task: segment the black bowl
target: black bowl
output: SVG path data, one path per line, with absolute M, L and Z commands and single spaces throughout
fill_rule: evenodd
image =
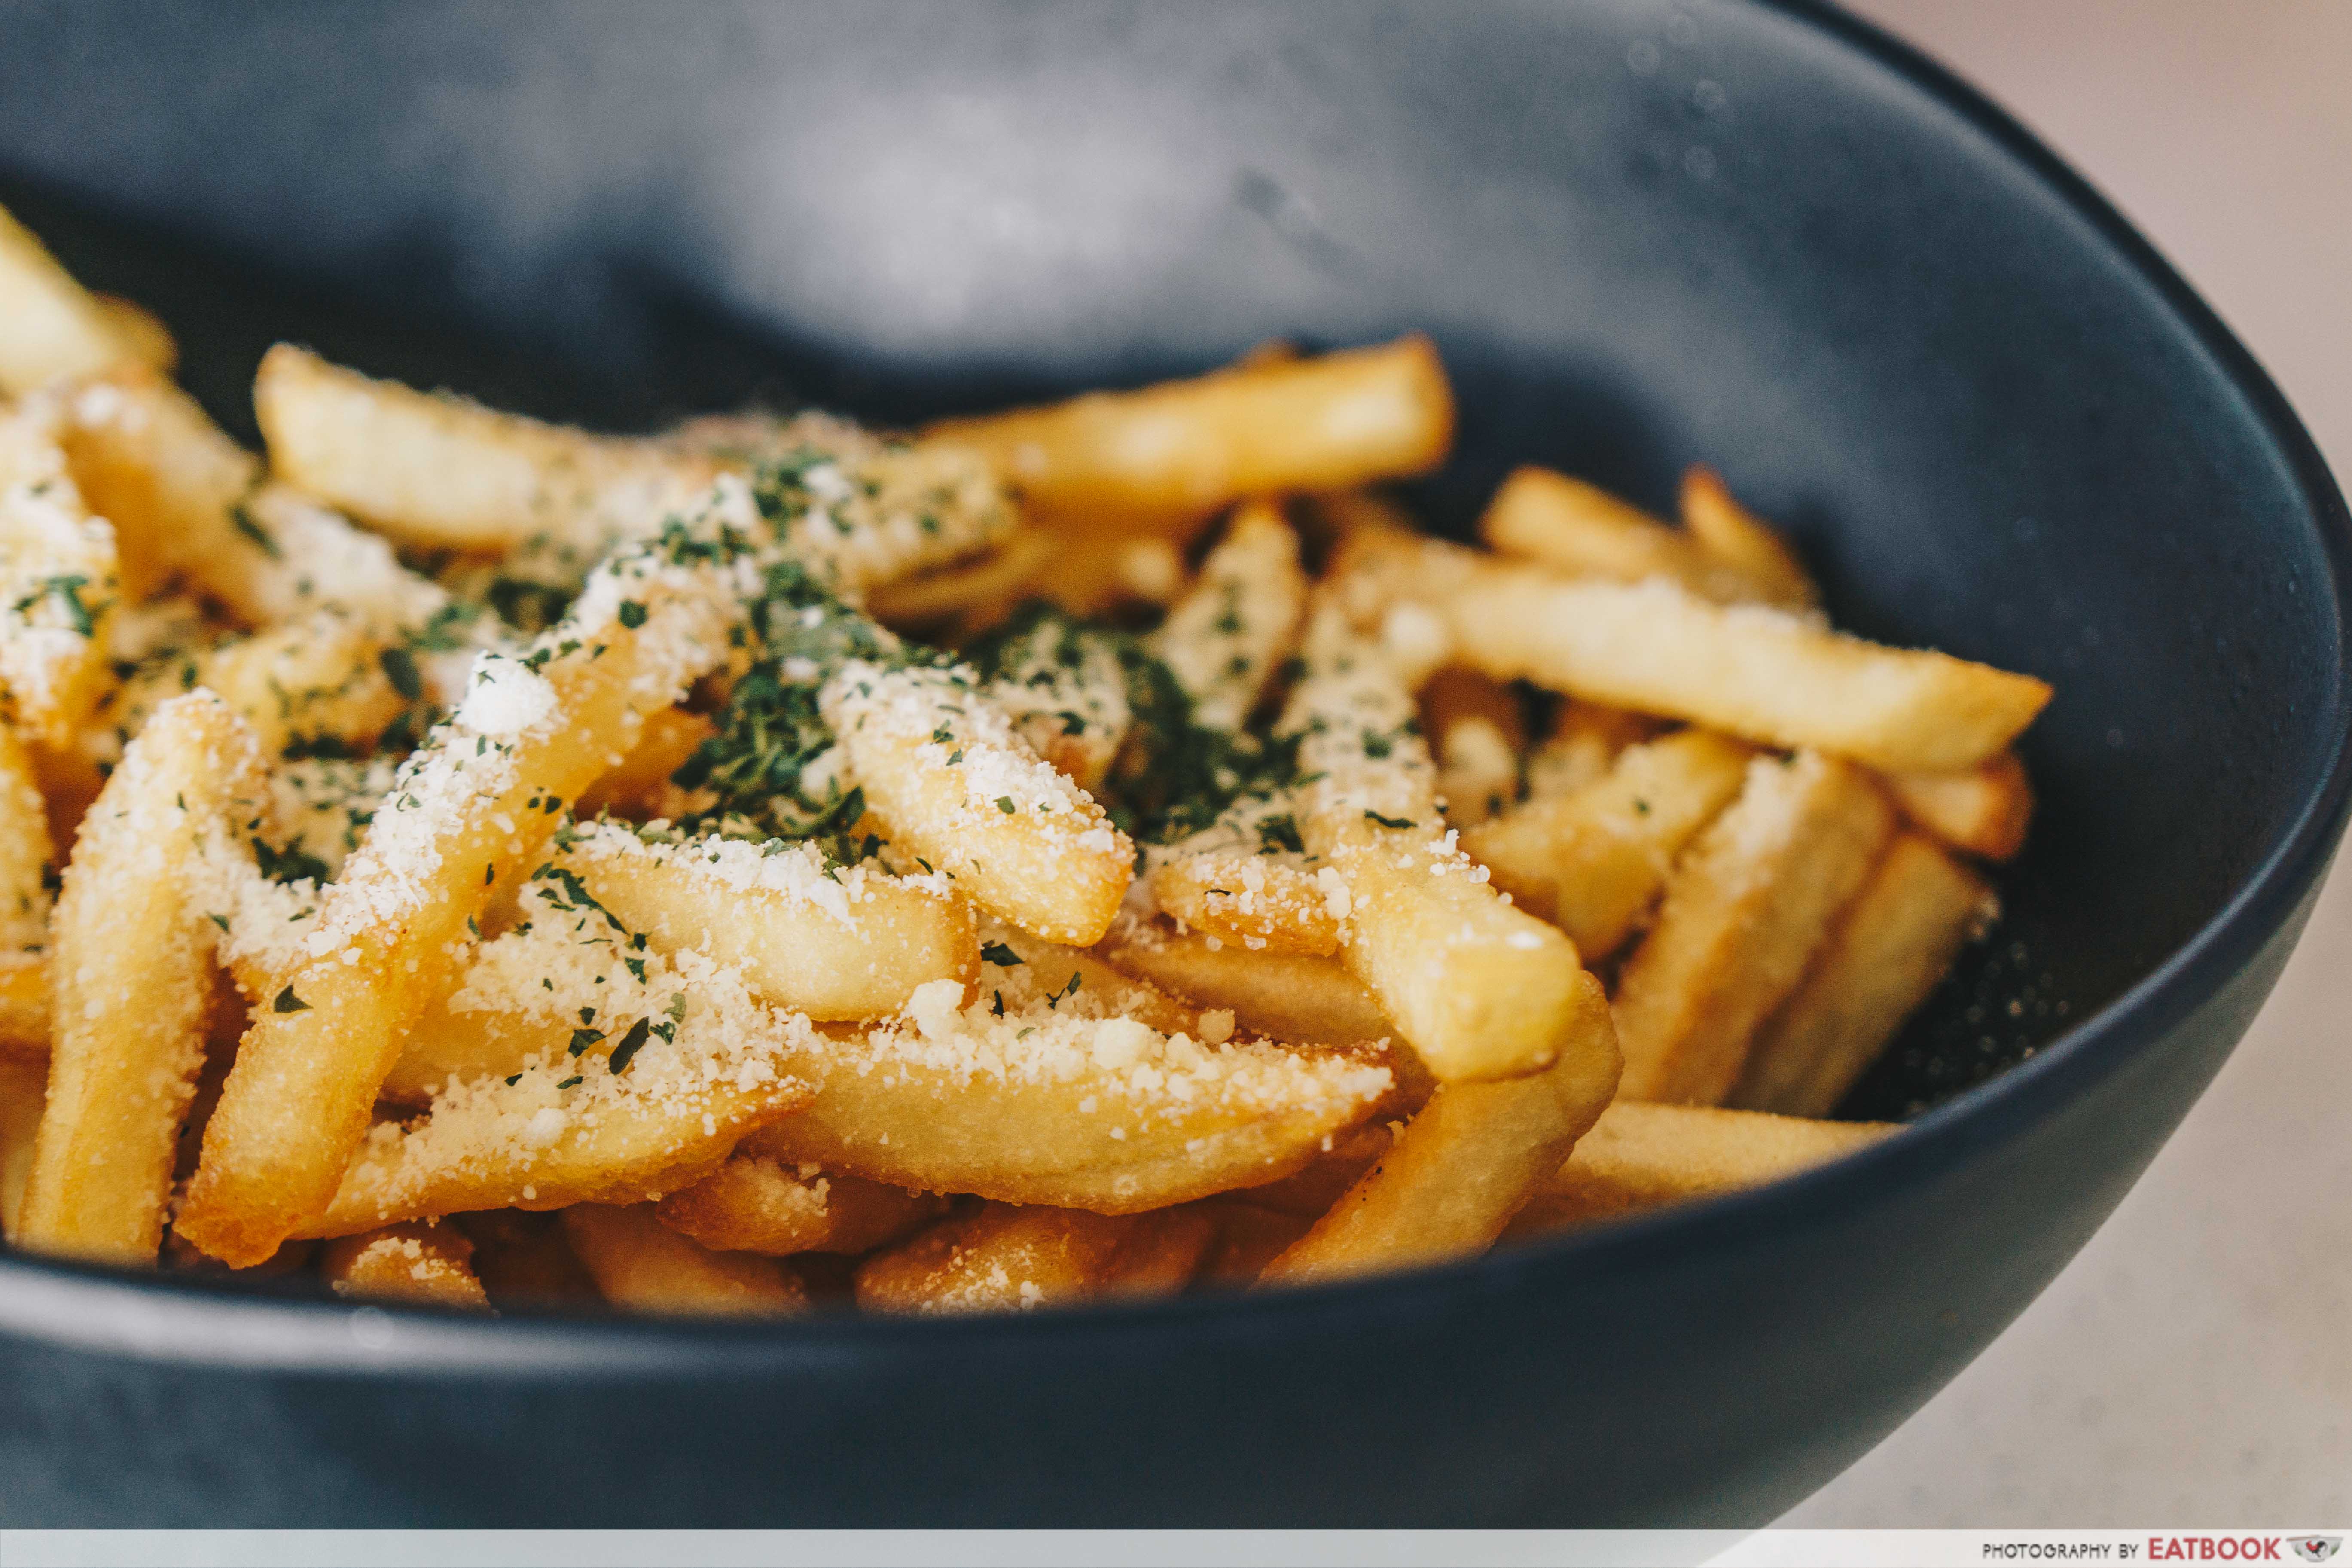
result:
M 1609 1 L 1570 6 L 847 5 L 802 8 L 18 6 L 0 14 L 0 192 L 92 280 L 154 303 L 184 338 L 192 384 L 237 428 L 257 351 L 280 333 L 373 369 L 548 414 L 623 426 L 759 394 L 803 395 L 888 419 L 1202 368 L 1274 333 L 1337 344 L 1432 330 L 1463 396 L 1461 454 L 1420 499 L 1457 527 L 1511 462 L 1543 459 L 1661 503 L 1680 464 L 1704 458 L 1799 536 L 1845 624 L 2047 676 L 2060 694 L 2024 747 L 2046 803 L 2030 851 L 2004 884 L 2011 915 L 1847 1108 L 1920 1116 L 1904 1135 L 1796 1181 L 1474 1263 L 1337 1289 L 962 1322 L 824 1321 L 760 1329 L 355 1310 L 296 1293 L 0 1259 L 0 1515 L 11 1523 L 1755 1523 L 1821 1484 L 1919 1405 L 2021 1310 L 2113 1207 L 2245 1029 L 2298 934 L 2345 815 L 2346 511 L 2309 440 L 2247 354 L 2116 215 L 1997 110 L 1902 48 L 1822 10 Z

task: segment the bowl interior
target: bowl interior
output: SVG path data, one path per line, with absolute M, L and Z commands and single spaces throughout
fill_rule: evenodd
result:
M 620 429 L 751 398 L 814 401 L 887 421 L 1202 369 L 1271 335 L 1338 345 L 1425 328 L 1438 338 L 1465 409 L 1457 458 L 1416 496 L 1438 526 L 1463 529 L 1508 465 L 1545 461 L 1664 507 L 1681 465 L 1705 459 L 1799 539 L 1843 626 L 2043 675 L 2059 694 L 2022 748 L 2043 800 L 2029 850 L 2000 879 L 2008 913 L 1844 1108 L 1849 1114 L 1906 1115 L 2029 1055 L 2146 975 L 2217 912 L 2293 826 L 2336 747 L 2339 630 L 2326 560 L 2276 444 L 2199 340 L 2100 233 L 1983 132 L 1882 67 L 1777 11 L 1595 1 L 1579 6 L 976 7 L 397 7 L 41 11 L 0 27 L 0 195 L 92 283 L 147 301 L 181 334 L 189 384 L 250 441 L 249 374 L 267 343 L 288 336 L 366 370 Z

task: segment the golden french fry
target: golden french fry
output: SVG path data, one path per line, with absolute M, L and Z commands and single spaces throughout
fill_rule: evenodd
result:
M 1182 926 L 1240 945 L 1248 951 L 1328 957 L 1339 951 L 1344 927 L 1338 910 L 1348 907 L 1344 894 L 1335 900 L 1332 889 L 1302 866 L 1261 854 L 1214 849 L 1174 856 L 1154 866 L 1149 879 L 1156 909 Z
M 33 234 L 5 211 L 0 208 L 0 395 L 21 396 L 59 379 L 96 372 L 141 356 L 142 342 L 126 333 L 105 304 L 78 284 Z
M 1738 1082 L 1759 1026 L 1791 994 L 1840 910 L 1861 887 L 1890 836 L 1892 813 L 1883 795 L 1862 769 L 1806 752 L 1785 760 L 1761 756 L 1751 763 L 1740 795 L 1697 839 L 1669 879 L 1658 920 L 1622 971 L 1615 1001 L 1617 1030 L 1626 1062 L 1622 1093 L 1629 1100 L 1719 1104 Z
M 1521 907 L 1560 926 L 1582 953 L 1598 958 L 1616 951 L 1654 904 L 1675 855 L 1740 792 L 1752 750 L 1711 732 L 1691 730 L 1623 750 L 1606 775 L 1571 795 L 1534 801 L 1465 831 L 1461 845 Z
M 0 1054 L 0 1237 L 14 1245 L 21 1244 L 19 1213 L 34 1159 L 37 1128 L 43 1115 L 47 1071 L 45 1062 Z
M 1898 834 L 1835 927 L 1796 991 L 1759 1032 L 1738 1084 L 1727 1101 L 1733 1106 L 1794 1116 L 1827 1117 L 1909 1016 L 1940 982 L 1962 947 L 1997 918 L 1998 905 L 1987 885 L 1922 834 Z
M 1654 721 L 1621 709 L 1571 699 L 1561 701 L 1549 735 L 1528 753 L 1525 766 L 1527 798 L 1538 802 L 1570 794 L 1602 776 L 1625 748 L 1655 737 L 1658 727 Z
M 110 327 L 134 360 L 169 376 L 178 363 L 178 345 L 167 325 L 156 314 L 131 300 L 99 292 L 92 297 Z
M 1528 560 L 1574 576 L 1595 576 L 1629 584 L 1662 576 L 1701 596 L 1723 604 L 1774 599 L 1773 584 L 1751 579 L 1736 565 L 1715 555 L 1695 537 L 1664 524 L 1638 508 L 1587 482 L 1539 468 L 1523 467 L 1510 475 L 1492 500 L 1480 523 L 1481 537 L 1500 553 Z
M 1085 1017 L 1123 1017 L 1141 1023 L 1164 1035 L 1184 1034 L 1210 1046 L 1222 1045 L 1234 1036 L 1234 1019 L 1186 1003 L 1147 979 L 1135 977 L 1095 952 L 1052 942 L 991 920 L 982 924 L 983 968 L 974 998 L 988 1005 L 992 1017 L 1001 1005 L 1013 1015 L 1039 1009 L 1058 1014 L 1064 1001 L 1085 994 L 1075 1009 Z
M 780 846 L 715 837 L 670 843 L 616 824 L 590 824 L 564 834 L 553 864 L 576 873 L 597 903 L 629 928 L 668 948 L 692 947 L 740 972 L 753 993 L 772 1005 L 826 1020 L 872 1018 L 898 1011 L 920 985 L 938 980 L 970 981 L 979 971 L 979 942 L 970 906 L 940 878 L 901 879 L 873 866 L 831 868 L 813 844 Z M 541 900 L 526 892 L 526 912 Z M 564 890 L 550 887 L 548 896 L 561 900 Z
M 970 632 L 1003 618 L 1050 566 L 1058 569 L 1056 539 L 1045 530 L 1024 527 L 1007 537 L 995 552 L 974 562 L 949 565 L 919 576 L 908 577 L 877 588 L 868 597 L 866 608 L 880 622 L 900 631 L 950 626 Z
M 1382 648 L 1349 632 L 1332 606 L 1323 608 L 1304 638 L 1304 672 L 1280 723 L 1299 740 L 1298 765 L 1315 782 L 1301 790 L 1300 831 L 1307 852 L 1327 859 L 1345 886 L 1345 961 L 1433 1074 L 1442 1081 L 1510 1077 L 1548 1067 L 1575 1026 L 1582 971 L 1574 947 L 1557 929 L 1507 904 L 1442 827 L 1435 810 L 1431 761 L 1416 729 L 1412 696 Z
M 1560 1227 L 1762 1184 L 1851 1152 L 1898 1131 L 1894 1124 L 1821 1121 L 1708 1107 L 1669 1105 L 1620 1100 L 1608 1108 L 1559 1170 L 1546 1180 L 1507 1228 L 1506 1240 L 1523 1240 Z
M 334 1240 L 321 1249 L 319 1271 L 338 1295 L 415 1304 L 481 1309 L 489 1305 L 483 1285 L 471 1268 L 472 1242 L 453 1226 L 406 1223 Z
M 1051 616 L 1007 638 L 996 651 L 985 692 L 989 700 L 1011 721 L 1018 733 L 1042 758 L 1087 792 L 1098 789 L 1120 751 L 1133 720 L 1124 668 L 1118 647 L 1109 638 Z
M 944 1211 L 945 1200 L 932 1194 L 796 1166 L 788 1168 L 765 1155 L 740 1152 L 708 1176 L 659 1200 L 655 1211 L 661 1223 L 710 1248 L 782 1256 L 807 1252 L 857 1254 L 883 1246 Z
M 1420 689 L 1421 723 L 1438 767 L 1436 786 L 1449 823 L 1464 829 L 1498 815 L 1517 801 L 1519 791 L 1519 754 L 1526 745 L 1524 721 L 1509 689 L 1473 671 L 1442 668 Z
M 1616 1089 L 1620 1062 L 1605 995 L 1596 979 L 1580 973 L 1576 1012 L 1553 1067 L 1540 1073 L 1502 1081 L 1443 1083 L 1378 1161 L 1301 1239 L 1264 1268 L 1261 1284 L 1302 1284 L 1330 1280 L 1376 1269 L 1474 1256 L 1486 1248 L 1601 1114 Z
M 1133 606 L 1166 606 L 1186 588 L 1187 571 L 1177 542 L 1157 536 L 1126 537 L 1116 534 L 1090 534 L 1056 529 L 1048 531 L 1052 543 L 1051 568 L 1025 584 L 1026 591 L 1080 618 L 1096 618 Z
M 16 1059 L 46 1065 L 49 1052 L 49 1004 L 47 963 L 39 958 L 18 957 L 0 962 L 0 1060 Z
M 1301 1170 L 1281 1180 L 1239 1190 L 1235 1196 L 1260 1209 L 1296 1215 L 1311 1222 L 1326 1215 L 1391 1148 L 1401 1122 L 1371 1121 L 1334 1139 L 1331 1147 Z
M 428 395 L 336 366 L 302 349 L 281 342 L 265 355 L 254 384 L 256 410 L 278 478 L 403 539 L 478 552 L 511 549 L 540 534 L 595 550 L 614 539 L 646 535 L 667 515 L 689 510 L 707 492 L 723 466 L 719 460 L 659 440 L 604 438 L 495 410 L 454 396 Z
M 114 531 L 107 522 L 92 516 L 68 469 L 55 405 L 45 401 L 0 413 L 0 691 L 11 719 L 28 735 L 58 746 L 68 743 L 112 679 L 107 658 L 109 624 L 121 597 Z
M 1796 608 L 1810 607 L 1819 602 L 1819 590 L 1780 533 L 1737 501 L 1714 470 L 1699 464 L 1685 470 L 1679 497 L 1683 520 L 1689 531 L 1710 554 L 1756 584 L 1762 600 Z
M 668 816 L 677 791 L 670 778 L 716 731 L 709 720 L 683 709 L 672 708 L 647 714 L 638 742 L 613 769 L 583 792 L 573 810 L 583 821 L 610 810 L 627 816 Z
M 51 898 L 49 889 L 57 858 L 48 826 L 47 807 L 31 759 L 10 724 L 0 719 L 0 1055 L 12 1050 L 46 1056 L 47 1048 L 47 984 L 42 957 L 50 939 Z
M 215 931 L 190 898 L 180 868 L 201 855 L 205 838 L 226 834 L 233 802 L 261 800 L 264 762 L 249 731 L 213 694 L 200 689 L 163 705 L 110 779 L 66 868 L 49 972 L 55 1020 L 48 1099 L 22 1215 L 23 1242 L 30 1249 L 121 1263 L 153 1264 L 162 1236 L 178 1137 L 204 1058 Z
M 1223 540 L 1206 556 L 1195 584 L 1176 603 L 1148 645 L 1192 700 L 1194 722 L 1205 730 L 1240 730 L 1294 638 L 1306 604 L 1307 580 L 1299 561 L 1298 541 L 1276 504 L 1254 500 L 1236 509 Z
M 574 1252 L 565 1233 L 561 1212 L 532 1212 L 507 1209 L 459 1215 L 448 1222 L 472 1241 L 475 1250 L 469 1262 L 494 1308 L 503 1310 L 514 1308 L 576 1307 L 601 1301 L 601 1292 Z
M 859 1306 L 878 1312 L 950 1313 L 1070 1305 L 1120 1293 L 1173 1291 L 1190 1281 L 1213 1237 L 1215 1225 L 1208 1216 L 1186 1211 L 1112 1216 L 1072 1210 L 992 1203 L 919 1234 L 861 1265 L 855 1280 Z
M 1154 925 L 1121 921 L 1099 950 L 1113 965 L 1200 1005 L 1231 1011 L 1241 1029 L 1277 1039 L 1311 1044 L 1343 1046 L 1383 1039 L 1397 1032 L 1371 992 L 1336 959 L 1255 951 L 1197 932 L 1181 935 Z
M 965 670 L 916 668 L 890 670 L 854 659 L 826 684 L 820 701 L 869 809 L 901 852 L 950 875 L 964 896 L 1023 929 L 1057 942 L 1086 945 L 1101 938 L 1133 877 L 1134 848 L 1090 796 L 1039 757 L 999 708 L 980 700 Z
M 1768 744 L 1816 749 L 1894 770 L 1940 770 L 1973 766 L 2000 751 L 2038 714 L 2052 694 L 2047 683 L 1930 651 L 1891 648 L 1839 634 L 1763 605 L 1718 606 L 1657 580 L 1636 584 L 1563 579 L 1534 568 L 1507 565 L 1443 542 L 1360 532 L 1351 543 L 1346 565 L 1357 594 L 1426 601 L 1443 612 L 1460 659 L 1498 679 L 1524 678 L 1575 696 L 1685 720 Z
M 659 1223 L 650 1204 L 617 1207 L 584 1203 L 563 1211 L 563 1227 L 574 1249 L 609 1303 L 635 1310 L 711 1316 L 766 1316 L 793 1314 L 806 1309 L 806 1294 L 798 1279 L 773 1258 L 753 1254 L 712 1251 Z
M 212 1122 L 176 1228 L 210 1254 L 233 1264 L 256 1260 L 330 1207 L 409 1028 L 435 996 L 451 987 L 467 922 L 486 910 L 503 875 L 509 889 L 529 871 L 565 804 L 626 754 L 646 713 L 671 705 L 693 679 L 721 658 L 736 607 L 704 578 L 662 566 L 658 555 L 641 552 L 604 567 L 577 608 L 527 659 L 485 656 L 461 707 L 412 759 L 303 937 L 290 941 L 283 990 L 255 1017 Z
M 220 431 L 191 397 L 150 369 L 125 365 L 68 390 L 62 437 L 69 467 L 89 506 L 114 524 L 122 582 L 133 598 L 147 598 L 175 575 L 184 575 L 249 626 L 262 626 L 329 605 L 339 605 L 391 626 L 422 625 L 445 609 L 448 597 L 439 587 L 401 566 L 387 542 L 280 486 L 264 484 L 257 461 Z
M 1885 779 L 1898 808 L 1913 822 L 1958 849 L 1996 861 L 2011 859 L 2021 849 L 2035 802 L 2023 766 L 2013 752 L 2004 752 L 1976 768 L 1947 773 L 1892 773 Z
M 1384 345 L 1292 361 L 1259 363 L 1124 394 L 1095 394 L 1058 405 L 942 422 L 927 430 L 926 441 L 950 444 L 983 454 L 1038 519 L 1073 531 L 1177 532 L 1246 496 L 1340 489 L 1425 471 L 1442 462 L 1452 441 L 1453 397 L 1433 343 L 1418 334 Z

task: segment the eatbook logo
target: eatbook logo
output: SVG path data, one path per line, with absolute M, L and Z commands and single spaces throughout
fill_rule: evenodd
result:
M 2332 1536 L 2310 1536 L 2293 1540 L 2291 1543 L 2295 1554 L 2304 1561 L 2315 1563 L 2328 1561 L 2336 1555 L 2342 1544 L 2342 1538 Z

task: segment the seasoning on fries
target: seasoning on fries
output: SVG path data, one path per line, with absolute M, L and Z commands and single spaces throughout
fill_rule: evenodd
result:
M 2034 799 L 2013 745 L 2051 694 L 2032 678 L 1832 632 L 1797 553 L 1709 468 L 1691 468 L 1672 524 L 1570 476 L 1523 468 L 1493 500 L 1480 551 L 1426 538 L 1376 485 L 1438 467 L 1453 439 L 1453 392 L 1426 337 L 1316 355 L 1279 343 L 1197 379 L 883 435 L 824 415 L 712 416 L 649 437 L 597 436 L 381 380 L 280 344 L 256 383 L 266 458 L 244 452 L 171 380 L 172 336 L 134 305 L 90 295 L 0 213 L 0 1228 L 14 1247 L 124 1266 L 310 1272 L 338 1296 L 478 1313 L 595 1300 L 624 1311 L 775 1318 L 837 1306 L 904 1315 L 1009 1310 L 1314 1282 L 1443 1259 L 1786 1175 L 1885 1133 L 1825 1119 L 1998 910 L 1987 866 L 2019 852 Z

